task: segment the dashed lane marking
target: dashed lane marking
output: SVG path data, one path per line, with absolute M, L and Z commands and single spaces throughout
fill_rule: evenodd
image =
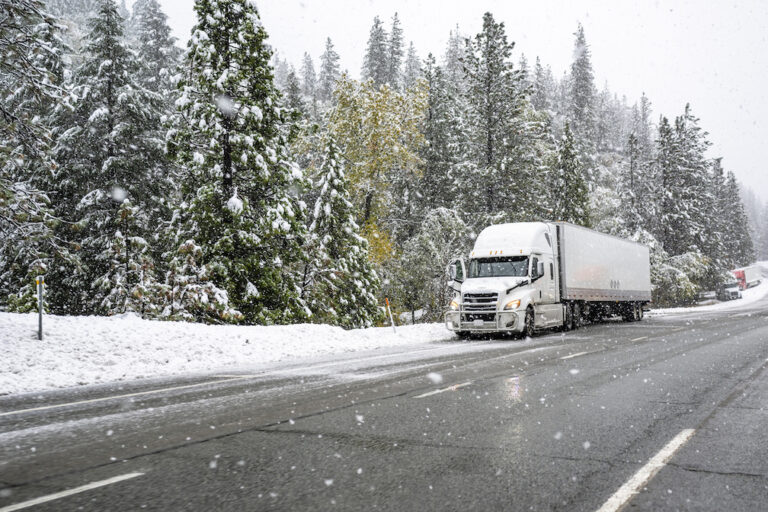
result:
M 634 342 L 643 340 L 648 338 L 648 336 L 642 336 L 644 337 L 640 337 L 630 340 L 630 342 Z
M 566 356 L 560 357 L 561 360 L 565 360 L 592 353 L 594 352 L 590 352 L 584 351 L 586 352 L 580 352 L 573 354 L 568 355 Z
M 448 391 L 453 391 L 460 388 L 470 385 L 472 381 L 468 381 L 463 383 L 454 385 L 443 389 L 433 390 L 433 391 L 422 394 L 413 398 L 423 398 L 431 396 Z

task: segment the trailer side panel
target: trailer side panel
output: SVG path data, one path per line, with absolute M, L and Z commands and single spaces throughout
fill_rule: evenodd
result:
M 651 295 L 649 248 L 644 245 L 597 232 L 593 230 L 567 223 L 557 223 L 560 252 L 561 274 L 561 296 L 563 300 L 604 301 L 651 301 Z

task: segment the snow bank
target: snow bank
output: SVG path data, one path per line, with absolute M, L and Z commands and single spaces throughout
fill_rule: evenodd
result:
M 285 360 L 451 339 L 453 335 L 441 324 L 425 324 L 399 327 L 394 335 L 391 327 L 351 330 L 325 325 L 304 324 L 288 326 L 215 326 L 177 322 L 165 322 L 144 320 L 133 315 L 117 317 L 88 317 L 46 316 L 44 320 L 44 341 L 37 341 L 37 314 L 0 313 L 0 348 L 4 356 L 0 359 L 0 395 L 80 385 L 200 372 L 245 370 L 256 365 Z
M 742 292 L 742 299 L 715 303 L 710 305 L 689 307 L 671 308 L 664 308 L 654 309 L 649 312 L 647 316 L 663 316 L 672 314 L 691 313 L 699 313 L 723 311 L 730 311 L 742 309 L 746 306 L 758 302 L 768 295 L 768 262 L 758 262 L 757 265 L 761 266 L 763 270 L 763 278 L 759 285 L 748 289 Z

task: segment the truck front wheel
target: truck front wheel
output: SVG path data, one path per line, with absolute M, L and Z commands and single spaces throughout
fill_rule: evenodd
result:
M 527 337 L 533 337 L 535 328 L 534 321 L 534 311 L 530 306 L 526 311 L 525 318 L 525 322 L 523 334 Z

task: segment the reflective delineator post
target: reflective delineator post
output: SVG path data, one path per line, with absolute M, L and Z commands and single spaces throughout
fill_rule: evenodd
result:
M 385 296 L 385 300 L 390 319 L 393 330 L 396 335 L 396 328 L 394 323 L 390 305 L 388 300 Z
M 44 297 L 43 299 L 44 291 L 44 276 L 38 276 L 36 280 L 38 295 L 39 316 L 38 339 L 41 340 L 43 339 L 43 323 Z

